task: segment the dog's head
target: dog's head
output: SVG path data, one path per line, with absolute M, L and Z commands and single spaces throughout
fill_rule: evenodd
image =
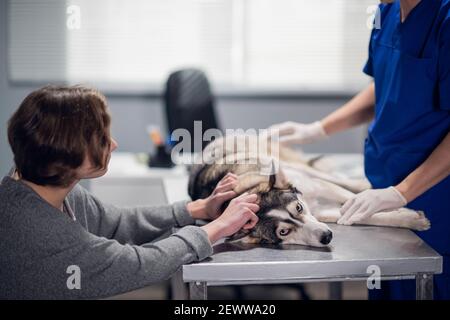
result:
M 254 185 L 248 188 L 249 184 L 245 185 L 245 181 L 239 185 L 244 185 L 246 190 L 240 189 L 238 193 L 245 191 L 258 194 L 258 202 L 260 209 L 257 214 L 260 219 L 254 228 L 250 230 L 242 230 L 229 239 L 229 241 L 241 241 L 247 243 L 297 244 L 321 247 L 328 245 L 331 241 L 332 237 L 332 233 L 327 225 L 318 221 L 312 214 L 300 191 L 291 185 L 280 168 L 277 173 L 270 176 L 265 182 L 260 178 L 260 182 L 256 183 L 257 177 L 244 177 L 248 180 L 253 179 Z

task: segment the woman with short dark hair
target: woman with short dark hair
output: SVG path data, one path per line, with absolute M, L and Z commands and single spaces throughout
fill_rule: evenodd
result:
M 212 253 L 212 244 L 221 238 L 230 236 L 242 228 L 252 228 L 258 219 L 255 214 L 259 209 L 255 195 L 243 195 L 236 198 L 233 190 L 238 178 L 230 173 L 221 180 L 210 197 L 192 202 L 184 201 L 165 206 L 152 207 L 118 208 L 101 202 L 78 184 L 81 179 L 96 178 L 106 173 L 111 152 L 118 146 L 110 134 L 110 118 L 105 97 L 95 89 L 80 86 L 70 87 L 48 86 L 30 93 L 11 118 L 8 127 L 8 137 L 14 156 L 15 168 L 10 175 L 3 178 L 0 188 L 0 299 L 67 299 L 108 297 L 143 287 L 170 277 L 181 265 L 206 258 Z M 201 227 L 193 226 L 195 219 L 214 220 Z M 182 227 L 179 231 L 155 242 L 174 227 Z M 70 276 L 77 269 L 79 279 L 72 284 Z M 220 208 L 224 202 L 232 199 L 226 210 L 221 214 Z

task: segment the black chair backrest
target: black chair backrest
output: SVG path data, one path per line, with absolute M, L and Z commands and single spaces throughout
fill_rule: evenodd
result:
M 179 128 L 183 128 L 189 131 L 191 136 L 191 143 L 192 151 L 197 152 L 202 150 L 194 150 L 194 121 L 201 121 L 202 129 L 201 135 L 208 129 L 220 129 L 214 109 L 214 98 L 207 77 L 201 70 L 193 69 L 184 69 L 175 72 L 170 75 L 166 84 L 165 99 L 165 104 L 168 128 L 171 135 L 174 130 Z M 201 148 L 203 149 L 208 142 L 202 140 Z M 197 136 L 196 139 L 202 139 Z

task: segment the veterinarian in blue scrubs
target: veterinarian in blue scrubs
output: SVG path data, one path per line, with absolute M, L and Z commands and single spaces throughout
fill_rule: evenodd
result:
M 350 225 L 377 212 L 406 206 L 412 209 L 424 211 L 431 222 L 431 229 L 416 234 L 444 257 L 443 274 L 434 277 L 434 299 L 450 299 L 450 87 L 450 0 L 397 0 L 382 4 L 370 40 L 368 60 L 363 71 L 374 78 L 374 82 L 341 108 L 319 121 L 309 124 L 288 122 L 271 127 L 280 129 L 280 141 L 285 144 L 314 142 L 326 138 L 334 133 L 371 121 L 365 143 L 365 172 L 374 189 L 362 192 L 346 202 L 341 209 L 342 216 L 337 223 Z M 369 290 L 369 298 L 396 299 L 415 299 L 415 281 L 391 281 L 382 283 L 382 290 Z

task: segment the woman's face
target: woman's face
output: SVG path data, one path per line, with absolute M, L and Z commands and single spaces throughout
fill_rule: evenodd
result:
M 100 177 L 104 175 L 107 171 L 108 169 L 108 165 L 110 160 L 111 154 L 118 146 L 117 142 L 112 138 L 111 139 L 110 148 L 107 150 L 105 150 L 107 159 L 105 167 L 101 169 L 99 169 L 93 166 L 89 158 L 90 157 L 86 157 L 82 165 L 78 170 L 78 175 L 79 179 L 88 179 Z

